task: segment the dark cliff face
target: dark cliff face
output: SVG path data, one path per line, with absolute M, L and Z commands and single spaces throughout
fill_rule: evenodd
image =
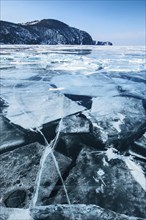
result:
M 24 24 L 16 24 L 4 21 L 0 21 L 0 43 L 3 44 L 46 44 L 53 45 L 60 44 L 81 45 L 81 44 L 86 45 L 92 45 L 93 41 L 91 37 L 87 32 L 79 30 L 79 29 L 71 27 L 64 23 L 57 20 L 51 19 L 44 19 L 40 21 L 38 21 L 28 22 Z

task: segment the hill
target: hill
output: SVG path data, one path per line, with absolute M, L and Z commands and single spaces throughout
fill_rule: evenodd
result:
M 52 19 L 42 19 L 44 20 L 28 22 L 24 24 L 18 24 L 4 21 L 0 21 L 0 43 L 3 44 L 43 44 L 54 45 L 58 44 L 73 45 L 90 45 L 94 44 L 91 36 L 86 32 L 70 26 L 60 21 Z

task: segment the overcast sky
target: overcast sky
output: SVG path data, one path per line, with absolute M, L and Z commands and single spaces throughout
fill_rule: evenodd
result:
M 1 20 L 9 21 L 17 23 L 21 23 L 29 21 L 44 19 L 50 18 L 57 19 L 66 23 L 71 26 L 87 31 L 95 40 L 110 41 L 114 43 L 114 45 L 145 45 L 145 33 L 146 5 L 146 1 L 144 0 L 81 0 L 83 1 L 77 0 L 72 1 L 68 0 L 64 1 L 65 0 L 1 0 Z

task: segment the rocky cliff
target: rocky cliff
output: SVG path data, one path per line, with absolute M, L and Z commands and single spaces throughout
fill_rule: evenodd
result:
M 57 20 L 51 19 L 44 19 L 40 21 L 38 21 L 28 22 L 24 24 L 17 24 L 4 21 L 0 21 L 0 43 L 3 44 L 43 44 L 54 45 L 58 44 L 77 45 L 92 45 L 93 43 L 92 37 L 86 32 L 73 27 L 71 27 L 64 23 Z

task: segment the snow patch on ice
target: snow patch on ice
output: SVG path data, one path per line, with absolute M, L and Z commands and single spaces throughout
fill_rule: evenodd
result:
M 106 158 L 103 158 L 102 161 L 104 166 L 109 166 L 108 162 L 104 159 Z
M 113 159 L 121 159 L 126 164 L 130 171 L 132 176 L 133 176 L 136 182 L 139 183 L 142 188 L 146 191 L 146 178 L 144 174 L 144 171 L 143 171 L 141 166 L 138 164 L 137 164 L 133 161 L 133 157 L 131 156 L 127 156 L 129 157 L 120 155 L 119 156 L 116 152 L 118 151 L 116 150 L 115 149 L 111 147 L 112 148 L 110 148 L 106 151 L 106 155 L 108 159 L 108 161 L 112 160 Z
M 121 156 L 116 153 L 117 151 L 117 150 L 111 147 L 109 148 L 108 148 L 105 154 L 106 154 L 108 161 L 113 160 L 111 159 L 116 159 L 120 158 L 121 160 Z
M 100 193 L 104 193 L 104 185 L 103 184 L 99 187 L 95 189 L 97 190 L 95 190 L 97 194 Z
M 121 127 L 120 127 L 124 122 L 125 116 L 123 114 L 119 113 L 117 115 L 119 119 L 116 121 L 112 122 L 112 123 L 114 127 L 115 129 L 116 127 L 116 129 L 120 134 L 121 130 Z
M 33 219 L 30 215 L 29 209 L 24 209 L 20 210 L 20 208 L 17 212 L 16 208 L 10 215 L 8 219 L 9 220 L 33 220 Z
M 137 164 L 133 161 L 132 160 L 132 159 L 126 157 L 125 156 L 124 161 L 129 169 L 132 175 L 136 181 L 140 184 L 142 188 L 146 191 L 146 178 L 144 174 L 144 172 L 141 167 L 141 166 Z
M 64 90 L 64 87 L 59 87 L 61 88 L 49 88 L 49 91 L 59 91 Z
M 101 169 L 100 168 L 97 172 L 97 175 L 102 176 L 106 173 Z
M 99 125 L 97 123 L 93 122 L 92 124 L 93 126 L 98 128 L 102 130 L 104 129 Z M 91 116 L 90 118 L 92 118 Z

